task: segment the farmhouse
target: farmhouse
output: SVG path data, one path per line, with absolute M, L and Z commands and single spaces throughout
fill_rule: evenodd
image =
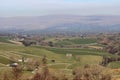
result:
M 14 63 L 10 64 L 10 67 L 17 67 L 18 65 L 18 63 Z
M 65 55 L 67 56 L 65 57 L 72 57 L 73 55 L 69 53 Z

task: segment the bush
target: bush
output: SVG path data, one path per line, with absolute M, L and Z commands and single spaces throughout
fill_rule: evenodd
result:
M 14 67 L 12 68 L 12 72 L 14 80 L 19 80 L 21 78 L 22 74 L 22 69 L 19 65 L 18 67 Z
M 73 72 L 74 77 L 73 80 L 111 80 L 111 75 L 108 71 L 107 73 L 106 70 L 102 67 L 97 65 L 95 66 L 84 67 L 83 69 L 75 69 Z

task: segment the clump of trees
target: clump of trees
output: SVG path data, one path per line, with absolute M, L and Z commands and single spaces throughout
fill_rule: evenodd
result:
M 18 66 L 16 67 L 12 67 L 11 70 L 7 70 L 3 72 L 2 73 L 0 76 L 0 80 L 22 80 L 23 72 L 22 67 Z
M 118 43 L 110 43 L 112 44 L 108 44 L 106 48 L 107 52 L 111 53 L 112 54 L 120 55 L 120 44 Z
M 113 54 L 115 54 L 120 55 L 120 34 L 108 34 L 110 35 L 103 36 L 99 38 L 99 42 L 104 45 L 105 45 L 105 49 L 108 53 Z
M 53 47 L 54 47 L 54 45 L 52 41 L 49 41 L 48 44 L 48 46 Z
M 111 62 L 120 61 L 120 57 L 108 57 L 110 56 L 106 57 L 108 56 L 103 56 L 102 63 L 101 61 L 100 65 L 105 66 L 106 66 Z
M 27 47 L 33 45 L 37 44 L 36 43 L 35 41 L 25 40 L 23 41 L 21 41 L 23 45 Z
M 50 73 L 48 68 L 47 67 L 43 67 L 42 71 L 40 73 L 36 73 L 31 80 L 58 80 L 58 78 Z
M 14 80 L 20 80 L 20 79 L 22 76 L 23 72 L 22 67 L 18 66 L 17 67 L 13 67 L 12 70 L 12 72 Z
M 89 65 L 85 66 L 83 69 L 79 68 L 74 70 L 73 73 L 74 77 L 73 80 L 112 80 L 111 74 L 108 72 L 102 67 L 97 65 L 91 66 L 87 66 Z
M 25 68 L 24 69 L 28 71 L 32 71 L 40 66 L 40 62 L 41 61 L 37 60 L 30 59 L 27 63 L 26 61 Z
M 36 72 L 36 73 L 31 80 L 58 80 L 58 77 L 55 76 L 51 74 L 47 66 L 47 57 L 44 55 L 42 59 L 42 66 L 41 64 L 42 68 L 41 66 L 42 70 L 41 72 Z

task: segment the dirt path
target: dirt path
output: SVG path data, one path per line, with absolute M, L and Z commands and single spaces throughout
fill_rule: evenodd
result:
M 15 44 L 22 45 L 24 45 L 22 43 L 17 41 L 9 40 L 11 42 Z
M 89 48 L 98 49 L 103 49 L 103 47 L 97 46 L 88 46 Z

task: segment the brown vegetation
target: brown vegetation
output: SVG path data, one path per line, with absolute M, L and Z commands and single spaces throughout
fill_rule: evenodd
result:
M 112 78 L 110 74 L 110 73 L 104 71 L 105 69 L 99 66 L 87 66 L 89 65 L 86 66 L 82 69 L 77 69 L 73 71 L 74 78 L 72 79 L 75 80 L 112 80 Z

